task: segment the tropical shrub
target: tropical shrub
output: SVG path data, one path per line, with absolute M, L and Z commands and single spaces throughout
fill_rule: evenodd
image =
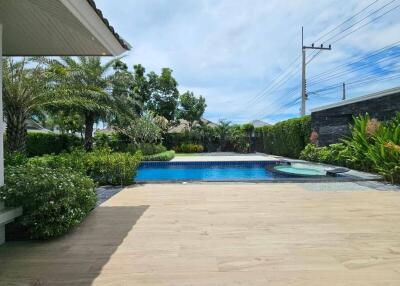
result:
M 172 151 L 166 151 L 158 154 L 143 156 L 143 161 L 168 161 L 172 160 L 175 156 L 175 151 L 171 150 Z
M 307 146 L 301 154 L 301 159 L 344 166 L 365 171 L 372 171 L 380 173 L 389 181 L 393 183 L 400 183 L 400 112 L 396 117 L 390 121 L 381 123 L 375 119 L 371 119 L 369 115 L 361 116 L 354 118 L 354 125 L 351 129 L 351 136 L 344 140 L 342 144 L 333 144 L 327 147 L 318 148 L 311 144 Z
M 259 152 L 275 155 L 284 156 L 295 158 L 299 157 L 301 152 L 309 142 L 309 140 L 311 129 L 311 119 L 309 115 L 301 118 L 291 119 L 283 121 L 271 126 L 265 126 L 260 128 L 256 128 L 256 136 L 259 143 Z
M 333 144 L 328 147 L 327 146 L 323 147 L 317 147 L 316 145 L 309 143 L 305 148 L 300 155 L 300 159 L 310 161 L 342 166 L 353 167 L 350 159 L 350 155 L 349 150 L 343 143 Z
M 254 129 L 253 125 L 249 124 L 244 124 L 246 125 L 234 125 L 230 130 L 228 140 L 230 146 L 232 146 L 233 150 L 233 151 L 241 153 L 249 153 L 251 148 L 251 133 Z
M 5 171 L 5 186 L 0 189 L 0 196 L 5 202 L 6 206 L 11 207 L 22 206 L 24 211 L 22 216 L 18 218 L 11 226 L 12 231 L 21 235 L 36 239 L 46 239 L 59 236 L 66 233 L 81 222 L 95 205 L 96 198 L 93 181 L 85 175 L 66 168 L 55 169 L 46 167 L 30 165 L 8 166 Z
M 184 143 L 174 148 L 174 151 L 180 153 L 201 153 L 204 151 L 204 147 L 203 146 L 199 144 Z
M 40 156 L 46 154 L 59 154 L 65 151 L 71 150 L 72 148 L 82 146 L 83 144 L 83 139 L 72 135 L 55 134 L 51 133 L 28 132 L 27 137 L 27 141 L 26 152 L 29 157 Z

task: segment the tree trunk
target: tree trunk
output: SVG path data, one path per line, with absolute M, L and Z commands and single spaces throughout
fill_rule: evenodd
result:
M 94 121 L 95 117 L 93 113 L 88 113 L 85 117 L 85 140 L 84 147 L 86 151 L 91 151 L 93 147 L 93 131 Z
M 7 124 L 6 135 L 6 147 L 8 152 L 15 152 L 26 153 L 27 135 L 27 126 L 25 113 L 19 109 L 15 109 L 11 112 L 7 112 L 6 115 Z

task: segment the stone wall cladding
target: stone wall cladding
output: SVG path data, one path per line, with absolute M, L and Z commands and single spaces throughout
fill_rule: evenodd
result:
M 312 129 L 317 131 L 319 135 L 319 144 L 322 146 L 340 142 L 340 139 L 350 135 L 349 125 L 353 123 L 353 116 L 364 115 L 367 113 L 373 118 L 375 118 L 381 121 L 388 120 L 395 116 L 396 112 L 400 112 L 400 92 L 395 93 L 389 94 L 381 97 L 373 98 L 340 106 L 330 108 L 323 110 L 316 111 L 311 114 L 312 121 L 311 123 Z

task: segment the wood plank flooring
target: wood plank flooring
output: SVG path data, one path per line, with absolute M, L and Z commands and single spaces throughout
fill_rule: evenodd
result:
M 45 242 L 12 242 L 0 247 L 0 285 L 169 285 L 217 286 L 228 285 L 296 285 L 319 286 L 324 285 L 385 286 L 400 285 L 400 191 L 380 191 L 350 183 L 312 185 L 308 184 L 216 184 L 157 184 L 131 187 L 124 190 L 96 209 L 79 228 L 63 238 Z

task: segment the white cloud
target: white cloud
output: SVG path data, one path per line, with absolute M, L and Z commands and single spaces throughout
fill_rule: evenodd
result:
M 263 97 L 249 104 L 249 100 L 254 97 L 288 66 L 300 53 L 300 28 L 305 25 L 306 43 L 310 44 L 322 35 L 372 2 L 371 0 L 359 0 L 337 1 L 332 0 L 316 1 L 307 0 L 303 1 L 254 0 L 250 1 L 230 0 L 97 0 L 96 3 L 119 33 L 134 46 L 126 59 L 129 65 L 140 63 L 150 70 L 158 71 L 163 67 L 167 66 L 172 68 L 182 90 L 189 89 L 206 97 L 208 106 L 206 116 L 213 120 L 223 117 L 236 122 L 253 120 L 256 117 L 277 118 L 276 114 L 288 114 L 288 116 L 298 113 L 298 106 L 281 107 L 299 96 L 300 92 L 295 90 L 292 94 L 283 90 Z M 312 76 L 343 63 L 348 59 L 382 47 L 398 40 L 400 25 L 398 21 L 399 9 L 333 45 L 333 50 L 324 52 L 308 66 L 308 77 Z M 358 95 L 395 84 L 386 82 L 379 84 L 372 84 L 349 92 L 350 95 Z M 291 87 L 299 84 L 300 69 L 296 69 L 296 76 L 282 87 Z M 329 102 L 329 98 L 322 100 L 314 100 L 310 98 L 309 107 Z M 373 11 L 389 1 L 381 0 L 370 7 L 369 11 Z M 333 94 L 332 100 L 340 97 Z M 321 83 L 318 88 L 325 84 Z

